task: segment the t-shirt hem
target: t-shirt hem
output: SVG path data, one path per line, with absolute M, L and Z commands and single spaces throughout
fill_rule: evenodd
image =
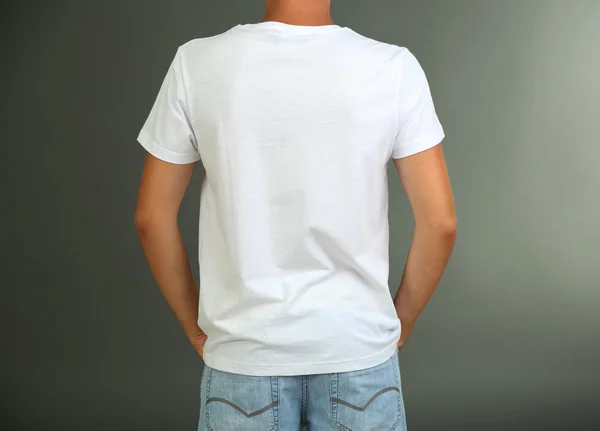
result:
M 396 149 L 392 152 L 392 159 L 398 159 L 406 157 L 422 152 L 435 146 L 441 143 L 445 136 L 444 132 L 438 132 L 440 133 L 431 134 L 418 140 L 403 146 Z
M 176 153 L 165 148 L 157 143 L 148 135 L 146 131 L 142 130 L 138 135 L 137 140 L 150 154 L 159 159 L 174 164 L 187 164 L 196 162 L 200 159 L 199 155 L 195 155 Z
M 373 356 L 366 358 L 354 359 L 338 362 L 290 364 L 252 364 L 233 360 L 205 352 L 204 357 L 205 364 L 211 368 L 222 371 L 237 374 L 256 376 L 290 376 L 339 373 L 357 371 L 378 366 L 393 356 L 397 350 L 397 345 L 395 342 L 384 350 Z

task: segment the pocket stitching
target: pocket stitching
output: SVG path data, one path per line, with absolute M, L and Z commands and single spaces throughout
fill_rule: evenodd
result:
M 387 392 L 394 390 L 398 392 L 400 391 L 398 387 L 392 386 L 383 389 L 379 391 L 375 394 L 367 401 L 363 407 L 360 407 L 350 403 L 342 399 L 337 397 L 333 397 L 332 401 L 336 402 L 358 411 L 365 411 L 372 402 L 381 395 Z
M 248 418 L 256 416 L 266 412 L 279 404 L 279 402 L 275 401 L 264 407 L 252 413 L 248 413 L 236 404 L 230 401 L 223 398 L 214 397 L 207 400 L 206 405 L 212 402 L 220 402 L 230 406 Z

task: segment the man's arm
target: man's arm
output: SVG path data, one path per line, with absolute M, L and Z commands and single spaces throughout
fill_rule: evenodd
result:
M 198 353 L 202 356 L 206 336 L 197 324 L 198 312 L 198 290 L 191 269 L 186 249 L 177 222 L 179 208 L 194 171 L 195 163 L 181 164 L 168 163 L 148 154 L 145 160 L 135 217 L 135 225 L 145 254 L 153 274 L 165 298 L 180 322 L 186 335 Z
M 441 144 L 427 150 L 401 159 L 394 159 L 395 166 L 412 208 L 415 219 L 415 230 L 399 290 L 394 299 L 395 306 L 402 325 L 402 332 L 398 347 L 403 345 L 410 334 L 417 319 L 431 298 L 442 276 L 454 246 L 456 235 L 456 219 L 454 201 Z

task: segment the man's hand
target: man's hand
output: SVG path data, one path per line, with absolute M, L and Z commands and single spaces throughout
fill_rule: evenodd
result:
M 203 359 L 204 351 L 204 347 L 207 340 L 207 336 L 204 332 L 200 330 L 200 331 L 189 337 L 189 339 L 193 347 L 200 357 L 202 359 Z
M 402 324 L 401 332 L 401 336 L 398 342 L 398 350 L 401 350 L 408 338 L 413 327 L 409 327 L 409 326 L 406 322 Z

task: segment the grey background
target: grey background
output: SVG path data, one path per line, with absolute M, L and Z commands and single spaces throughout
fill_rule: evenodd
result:
M 600 430 L 600 226 L 600 174 L 597 165 L 600 154 L 600 2 L 593 0 L 464 0 L 334 1 L 333 14 L 336 22 L 373 38 L 411 48 L 426 70 L 439 114 L 446 131 L 445 149 L 457 202 L 459 225 L 458 243 L 444 279 L 400 356 L 409 430 Z M 134 231 L 133 217 L 144 152 L 135 140 L 177 46 L 189 39 L 217 34 L 240 22 L 259 22 L 263 17 L 262 1 L 65 1 L 2 3 L 2 157 L 1 303 L 2 332 L 0 425 L 7 430 L 195 430 L 201 366 L 152 278 Z M 391 167 L 392 268 L 390 282 L 395 292 L 412 235 L 412 215 L 395 173 Z M 181 210 L 181 226 L 195 264 L 200 172 L 196 174 Z

